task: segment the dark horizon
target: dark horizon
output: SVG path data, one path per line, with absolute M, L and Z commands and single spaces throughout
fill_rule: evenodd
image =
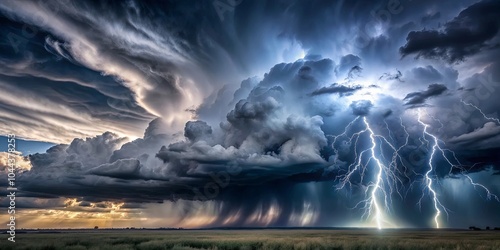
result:
M 90 231 L 99 230 L 163 230 L 167 231 L 172 230 L 364 230 L 387 231 L 416 231 L 439 230 L 444 231 L 449 230 L 470 231 L 475 229 L 470 229 L 473 227 L 477 229 L 487 231 L 496 231 L 500 230 L 500 227 L 489 227 L 489 230 L 485 227 L 479 227 L 472 226 L 465 228 L 434 228 L 430 227 L 428 228 L 387 228 L 379 229 L 376 227 L 220 227 L 198 228 L 171 228 L 167 227 L 149 228 L 132 227 L 128 228 L 97 228 L 99 229 L 91 228 L 21 228 L 17 229 L 19 234 L 25 231 L 71 231 L 88 230 Z M 5 231 L 1 234 L 7 234 Z M 8 230 L 7 228 L 4 230 Z

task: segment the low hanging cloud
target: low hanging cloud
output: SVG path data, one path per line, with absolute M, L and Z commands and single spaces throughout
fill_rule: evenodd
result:
M 125 179 L 133 179 L 138 177 L 140 166 L 140 161 L 136 159 L 121 159 L 111 163 L 106 163 L 94 168 L 90 169 L 87 173 L 99 176 L 105 176 L 114 178 Z
M 456 144 L 464 145 L 468 148 L 475 149 L 482 149 L 495 148 L 500 146 L 499 140 L 500 130 L 500 126 L 494 122 L 486 122 L 483 127 L 478 128 L 471 132 L 454 137 L 449 140 L 449 142 Z
M 314 95 L 333 94 L 338 94 L 342 96 L 346 95 L 350 95 L 354 93 L 356 91 L 362 89 L 362 87 L 358 85 L 359 86 L 351 86 L 341 85 L 337 83 L 333 83 L 333 84 L 327 87 L 323 87 L 311 93 L 311 95 L 316 96 Z
M 406 95 L 406 97 L 402 100 L 406 100 L 405 105 L 412 107 L 412 108 L 421 106 L 427 104 L 425 103 L 429 98 L 433 97 L 438 96 L 444 93 L 447 89 L 447 87 L 441 84 L 432 84 L 428 86 L 427 90 L 419 92 L 413 92 Z

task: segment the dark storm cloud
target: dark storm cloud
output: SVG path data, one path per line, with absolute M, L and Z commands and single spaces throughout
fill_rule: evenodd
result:
M 440 72 L 430 65 L 429 65 L 425 67 L 419 67 L 415 68 L 411 71 L 415 76 L 417 79 L 428 82 L 432 82 L 441 81 L 443 77 Z
M 373 106 L 372 102 L 371 102 L 367 100 L 362 100 L 358 101 L 355 101 L 350 104 L 350 108 L 352 109 L 352 113 L 357 116 L 365 116 L 369 114 L 370 110 Z
M 188 121 L 186 124 L 184 131 L 184 136 L 188 139 L 193 142 L 204 139 L 204 140 L 208 140 L 211 138 L 209 138 L 212 134 L 212 129 L 206 122 L 200 121 Z
M 342 85 L 335 83 L 333 83 L 333 84 L 327 87 L 323 87 L 311 93 L 311 95 L 316 96 L 314 95 L 333 94 L 338 94 L 341 96 L 345 95 L 349 95 L 358 90 L 362 89 L 362 87 L 360 86 L 348 86 Z
M 483 50 L 495 47 L 499 42 L 494 39 L 497 35 L 500 28 L 500 22 L 497 15 L 500 11 L 500 2 L 493 0 L 485 0 L 472 5 L 464 10 L 456 17 L 452 20 L 446 23 L 443 31 L 433 30 L 411 31 L 407 37 L 407 43 L 399 49 L 403 57 L 414 53 L 418 57 L 443 59 L 451 63 L 464 60 L 468 56 L 473 55 Z
M 25 209 L 30 209 L 34 208 L 41 209 L 46 209 L 63 208 L 65 205 L 64 200 L 63 198 L 45 199 L 41 199 L 29 197 L 23 197 L 23 199 L 16 200 L 16 208 Z M 9 199 L 4 197 L 3 196 L 0 200 L 0 207 L 9 207 Z
M 388 110 L 383 113 L 383 117 L 386 118 L 390 116 L 393 112 L 392 110 Z
M 397 72 L 393 74 L 389 73 L 384 73 L 381 77 L 380 75 L 379 80 L 396 80 L 400 82 L 404 82 L 404 80 L 402 80 L 403 74 L 402 75 L 401 71 L 397 70 Z
M 100 176 L 104 176 L 122 179 L 128 179 L 132 178 L 134 179 L 138 177 L 140 165 L 140 161 L 136 159 L 121 159 L 111 163 L 107 163 L 91 169 L 87 173 Z
M 451 138 L 449 141 L 456 144 L 465 145 L 469 148 L 476 148 L 480 149 L 491 148 L 500 148 L 500 126 L 493 122 L 486 122 L 484 126 L 473 131 L 469 133 L 464 134 Z
M 413 107 L 417 107 L 425 104 L 426 100 L 432 97 L 438 96 L 444 93 L 447 89 L 447 87 L 443 85 L 439 84 L 432 84 L 428 86 L 427 90 L 419 92 L 414 92 L 407 94 L 405 98 L 402 100 L 406 100 L 405 105 L 407 105 Z
M 441 16 L 441 12 L 438 11 L 438 12 L 433 13 L 425 15 L 425 16 L 421 18 L 421 22 L 424 24 L 425 24 L 434 20 L 438 20 Z

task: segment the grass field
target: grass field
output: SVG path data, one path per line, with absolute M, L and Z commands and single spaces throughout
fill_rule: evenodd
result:
M 73 232 L 17 234 L 15 243 L 8 242 L 5 234 L 0 245 L 0 249 L 71 249 L 75 250 L 92 249 L 115 249 L 119 250 L 138 249 L 168 249 L 183 250 L 206 249 L 304 249 L 439 249 L 500 249 L 500 231 L 468 231 L 424 230 L 420 231 L 410 230 L 383 230 L 358 229 L 354 230 L 184 230 L 162 231 L 136 230 L 102 230 Z

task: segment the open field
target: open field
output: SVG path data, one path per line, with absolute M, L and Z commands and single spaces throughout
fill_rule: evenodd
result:
M 500 231 L 470 231 L 436 230 L 384 230 L 380 231 L 368 229 L 334 230 L 270 230 L 168 230 L 164 231 L 154 230 L 99 230 L 77 231 L 64 231 L 48 233 L 39 233 L 17 234 L 15 243 L 8 242 L 4 233 L 0 249 L 71 249 L 75 250 L 94 249 L 115 249 L 119 250 L 138 249 L 168 249 L 183 250 L 206 249 L 342 249 L 464 249 L 500 249 Z

